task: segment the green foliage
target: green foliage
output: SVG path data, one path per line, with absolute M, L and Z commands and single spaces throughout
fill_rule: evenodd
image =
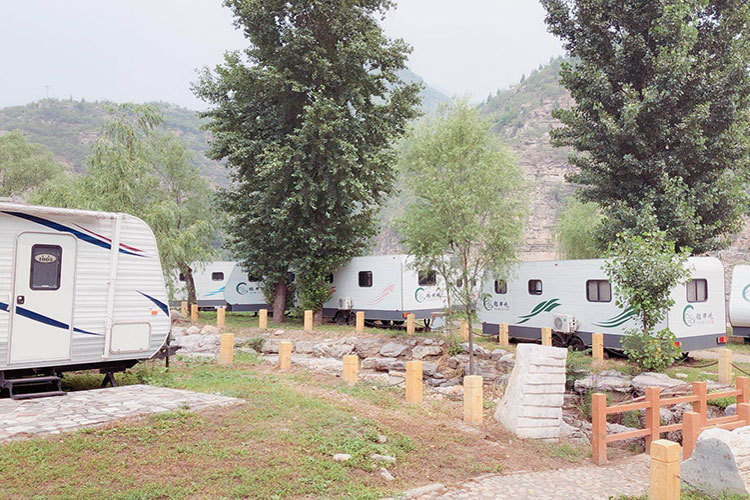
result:
M 473 343 L 472 321 L 485 273 L 502 274 L 515 259 L 515 248 L 521 237 L 525 211 L 523 199 L 523 175 L 512 155 L 496 141 L 489 129 L 489 124 L 480 118 L 477 110 L 464 101 L 457 101 L 450 107 L 443 107 L 436 117 L 421 122 L 410 132 L 403 144 L 401 164 L 408 191 L 413 200 L 406 208 L 403 216 L 397 220 L 396 227 L 409 254 L 415 256 L 414 266 L 418 269 L 436 269 L 444 280 L 448 295 L 458 297 L 463 315 L 469 321 L 470 343 Z M 469 356 L 473 365 L 473 350 Z
M 41 145 L 28 142 L 20 131 L 16 130 L 4 135 L 0 135 L 0 197 L 19 197 L 24 198 L 41 186 L 61 180 L 65 168 L 54 160 L 52 153 L 48 149 Z
M 582 259 L 601 258 L 603 253 L 599 247 L 595 234 L 601 218 L 595 203 L 584 203 L 574 198 L 570 198 L 559 216 L 556 231 L 559 252 L 562 259 Z
M 392 146 L 416 112 L 420 84 L 404 84 L 397 73 L 404 68 L 409 47 L 401 40 L 389 40 L 375 18 L 392 7 L 390 1 L 372 0 L 341 4 L 318 0 L 256 2 L 245 0 L 226 0 L 226 5 L 233 10 L 236 25 L 242 29 L 251 46 L 241 54 L 229 51 L 215 71 L 204 70 L 194 87 L 195 93 L 213 107 L 201 115 L 208 119 L 213 138 L 209 154 L 213 159 L 225 159 L 237 182 L 223 196 L 225 208 L 231 217 L 228 229 L 233 250 L 250 273 L 265 276 L 270 283 L 281 283 L 290 268 L 300 276 L 310 276 L 307 285 L 365 249 L 368 239 L 376 233 L 375 215 L 392 189 L 394 153 Z
M 566 388 L 570 390 L 574 390 L 574 385 L 576 380 L 582 379 L 588 376 L 592 362 L 591 352 L 590 349 L 585 351 L 579 351 L 569 350 L 566 359 Z
M 321 309 L 323 304 L 330 299 L 332 292 L 330 283 L 327 280 L 328 273 L 318 271 L 314 272 L 309 272 L 301 276 L 297 282 L 297 291 L 301 308 L 304 310 L 310 310 L 317 311 Z
M 736 397 L 723 397 L 725 398 L 720 398 L 708 400 L 706 404 L 720 408 L 721 410 L 725 410 L 729 406 L 736 403 Z
M 445 350 L 448 356 L 455 356 L 459 354 L 463 353 L 463 348 L 460 341 L 458 337 L 454 335 L 450 335 L 446 340 L 445 346 Z
M 622 341 L 622 347 L 629 359 L 645 370 L 658 372 L 664 370 L 680 357 L 681 349 L 676 344 L 676 337 L 668 328 L 655 332 L 645 332 L 639 329 L 628 329 Z
M 573 108 L 553 110 L 553 115 L 565 125 L 551 132 L 554 145 L 571 146 L 580 153 L 570 158 L 577 171 L 567 178 L 580 186 L 581 199 L 598 203 L 606 219 L 601 237 L 605 245 L 623 231 L 643 232 L 639 224 L 643 214 L 653 214 L 659 227 L 680 247 L 690 247 L 698 254 L 727 245 L 727 236 L 740 230 L 747 203 L 746 181 L 750 173 L 748 130 L 750 115 L 750 22 L 750 4 L 745 0 L 669 0 L 660 2 L 583 0 L 542 0 L 549 30 L 562 39 L 569 54 L 577 59 L 575 63 L 563 63 L 560 79 L 577 103 Z

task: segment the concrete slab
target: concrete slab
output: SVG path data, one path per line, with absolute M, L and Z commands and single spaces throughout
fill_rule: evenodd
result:
M 176 389 L 141 385 L 120 386 L 120 387 L 70 392 L 64 396 L 18 401 L 7 399 L 0 400 L 0 442 L 10 441 L 45 434 L 57 434 L 61 432 L 102 425 L 124 418 L 142 416 L 188 408 L 192 410 L 215 406 L 225 406 L 243 403 L 240 399 Z

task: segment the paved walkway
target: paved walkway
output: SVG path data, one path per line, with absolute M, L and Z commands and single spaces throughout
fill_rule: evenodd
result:
M 423 500 L 446 499 L 521 499 L 530 498 L 544 500 L 568 499 L 583 500 L 605 499 L 623 494 L 630 495 L 642 495 L 648 488 L 649 474 L 648 455 L 642 454 L 619 461 L 617 465 L 599 467 L 592 464 L 576 468 L 546 471 L 483 476 L 472 480 L 458 487 L 446 488 L 416 497 Z
M 221 406 L 241 403 L 239 399 L 175 389 L 140 385 L 130 385 L 111 388 L 70 392 L 64 396 L 18 401 L 7 399 L 0 400 L 0 442 L 14 440 L 41 434 L 56 434 L 84 427 L 91 427 L 108 423 L 121 418 L 139 416 L 188 408 L 199 409 L 211 406 Z

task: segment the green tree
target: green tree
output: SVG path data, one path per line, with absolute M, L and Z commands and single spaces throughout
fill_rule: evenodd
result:
M 599 247 L 596 238 L 596 231 L 601 219 L 596 204 L 592 203 L 584 203 L 574 198 L 569 198 L 558 218 L 558 223 L 555 232 L 558 245 L 558 251 L 562 259 L 589 259 L 602 257 L 603 253 Z
M 725 246 L 727 236 L 739 230 L 746 205 L 746 183 L 749 165 L 747 135 L 750 104 L 750 21 L 750 4 L 745 0 L 542 0 L 549 30 L 561 38 L 576 62 L 563 64 L 560 80 L 576 101 L 574 108 L 552 112 L 565 125 L 551 132 L 554 145 L 571 146 L 580 153 L 570 159 L 580 170 L 567 178 L 580 186 L 580 199 L 599 203 L 605 218 L 600 233 L 604 248 L 620 232 L 634 229 L 643 212 L 655 213 L 658 225 L 679 248 L 690 247 L 698 254 Z
M 64 167 L 54 160 L 52 153 L 45 147 L 37 144 L 29 143 L 19 130 L 15 130 L 7 134 L 0 136 L 0 197 L 16 197 L 25 198 L 41 186 L 47 183 L 62 180 L 64 172 Z
M 638 363 L 645 369 L 661 369 L 672 363 L 679 355 L 680 350 L 676 347 L 674 334 L 667 328 L 655 331 L 660 322 L 664 320 L 669 309 L 674 303 L 671 293 L 673 287 L 685 282 L 689 278 L 690 272 L 686 265 L 689 248 L 676 252 L 675 243 L 669 240 L 666 231 L 653 230 L 640 234 L 632 234 L 620 233 L 609 249 L 610 259 L 605 263 L 604 268 L 614 286 L 617 306 L 624 310 L 630 310 L 640 328 L 627 331 L 622 343 L 624 349 L 629 358 Z M 655 225 L 657 218 L 652 216 L 648 219 Z
M 408 252 L 415 257 L 415 267 L 421 270 L 434 269 L 442 275 L 448 295 L 456 298 L 457 306 L 469 324 L 470 372 L 474 373 L 472 320 L 481 294 L 482 283 L 487 275 L 503 275 L 514 260 L 516 246 L 521 240 L 525 206 L 522 194 L 523 174 L 509 151 L 500 145 L 490 130 L 490 124 L 479 117 L 477 110 L 464 101 L 458 101 L 450 107 L 443 107 L 435 118 L 424 121 L 415 126 L 404 141 L 401 162 L 408 190 L 413 199 L 396 225 Z
M 420 84 L 405 84 L 396 73 L 404 68 L 409 48 L 402 40 L 388 40 L 377 21 L 393 4 L 390 0 L 362 0 L 355 2 L 333 2 L 326 0 L 224 0 L 234 13 L 236 25 L 251 43 L 244 52 L 227 52 L 223 64 L 203 72 L 194 87 L 195 93 L 213 106 L 202 115 L 210 120 L 208 128 L 213 134 L 209 156 L 226 161 L 237 183 L 224 195 L 224 207 L 230 215 L 228 231 L 233 249 L 249 273 L 265 276 L 275 291 L 273 312 L 276 321 L 283 321 L 287 273 L 291 268 L 300 277 L 301 293 L 317 302 L 318 310 L 327 285 L 325 274 L 364 249 L 369 238 L 376 232 L 375 215 L 392 189 L 395 154 L 392 147 L 416 112 Z

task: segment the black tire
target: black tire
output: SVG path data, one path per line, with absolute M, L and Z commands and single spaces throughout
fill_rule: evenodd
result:
M 356 326 L 356 313 L 352 312 L 350 312 L 346 318 L 346 323 L 351 326 Z
M 346 323 L 347 318 L 343 312 L 341 311 L 337 311 L 334 316 L 334 322 L 339 325 L 342 325 Z
M 385 328 L 390 328 L 392 324 L 392 321 L 390 320 L 380 320 L 381 325 Z
M 398 320 L 393 320 L 393 325 L 397 327 L 402 326 L 404 323 L 404 321 Z
M 744 343 L 746 344 L 750 344 L 750 337 L 744 337 Z
M 568 339 L 567 346 L 571 348 L 572 350 L 577 351 L 581 351 L 585 350 L 587 346 L 581 338 L 575 335 L 573 335 Z
M 557 347 L 567 347 L 568 343 L 564 336 L 560 334 L 556 333 L 552 335 L 552 346 Z

